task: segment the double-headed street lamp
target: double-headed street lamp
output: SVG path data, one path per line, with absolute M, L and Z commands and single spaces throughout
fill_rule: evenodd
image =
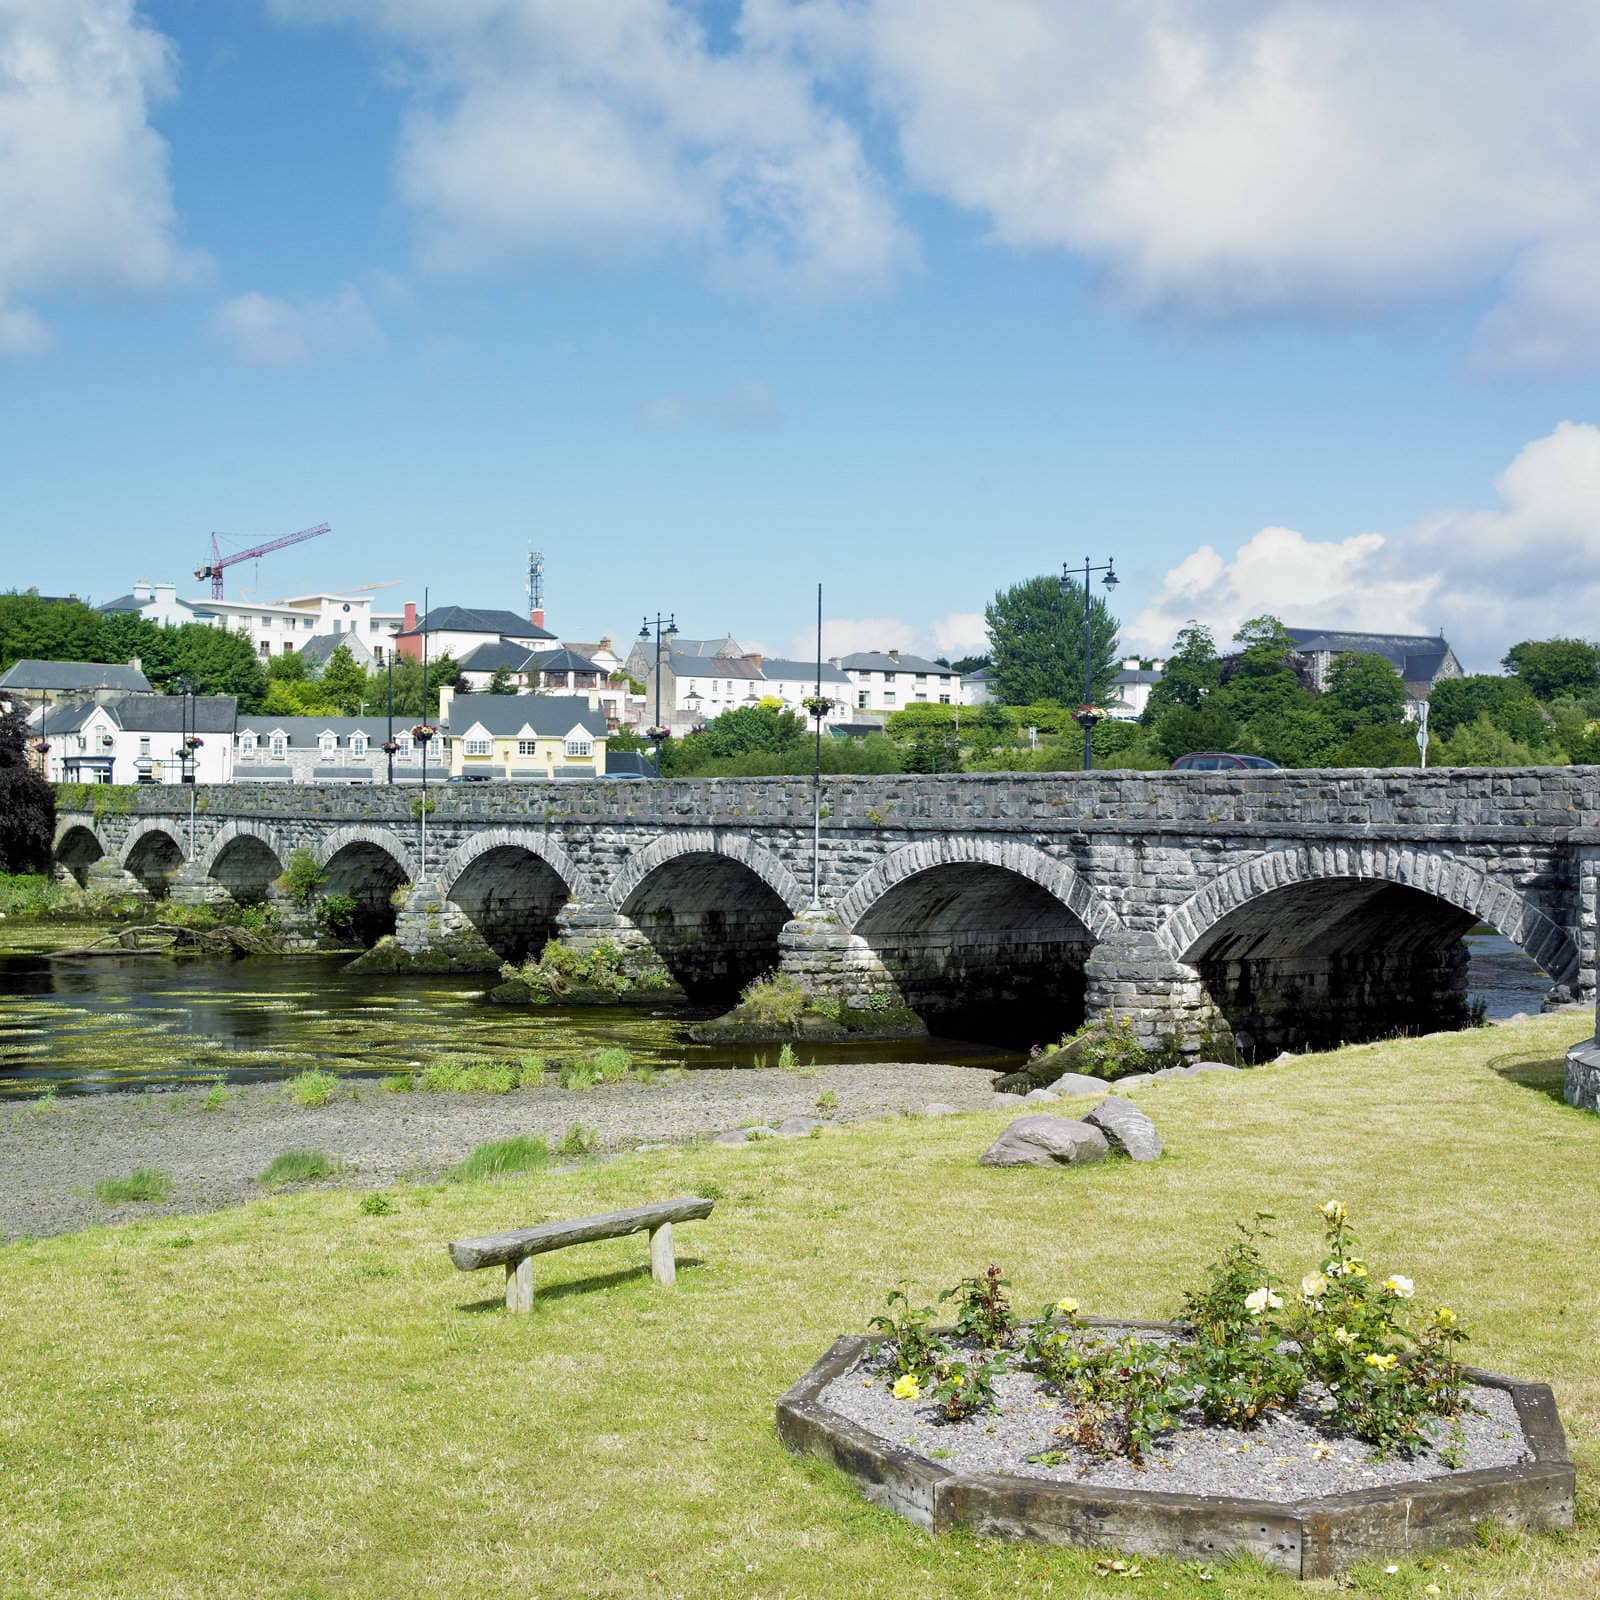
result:
M 666 737 L 666 730 L 661 720 L 662 640 L 677 636 L 674 615 L 663 617 L 659 612 L 655 618 L 643 617 L 639 640 L 648 642 L 654 628 L 656 649 L 655 660 L 655 721 L 649 733 L 653 742 L 653 756 L 657 777 L 661 776 L 659 755 L 662 740 Z
M 1091 603 L 1090 580 L 1093 573 L 1104 573 L 1103 584 L 1109 590 L 1115 588 L 1119 581 L 1114 571 L 1114 557 L 1102 566 L 1092 566 L 1089 559 L 1085 558 L 1082 568 L 1084 655 L 1084 677 L 1083 702 L 1076 715 L 1084 734 L 1083 770 L 1092 770 L 1092 730 L 1099 718 L 1092 703 L 1092 668 Z M 1066 596 L 1078 582 L 1079 568 L 1069 568 L 1064 562 L 1060 585 L 1061 593 Z

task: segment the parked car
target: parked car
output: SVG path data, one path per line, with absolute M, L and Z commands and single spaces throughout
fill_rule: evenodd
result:
M 1267 770 L 1279 770 L 1278 764 L 1260 756 L 1225 752 L 1198 752 L 1184 755 L 1171 762 L 1171 770 L 1180 771 Z

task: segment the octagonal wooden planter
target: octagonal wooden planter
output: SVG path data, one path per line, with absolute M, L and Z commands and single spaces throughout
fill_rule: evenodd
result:
M 963 1474 L 883 1439 L 823 1404 L 820 1397 L 832 1381 L 850 1370 L 877 1338 L 845 1336 L 782 1396 L 776 1407 L 778 1437 L 792 1450 L 828 1458 L 858 1482 L 866 1498 L 937 1533 L 960 1527 L 994 1538 L 1215 1561 L 1243 1549 L 1290 1575 L 1305 1578 L 1330 1576 L 1370 1557 L 1392 1558 L 1471 1543 L 1475 1525 L 1490 1518 L 1531 1532 L 1572 1528 L 1574 1515 L 1574 1472 L 1550 1387 L 1470 1368 L 1471 1381 L 1511 1395 L 1533 1459 L 1529 1462 L 1286 1502 L 1119 1489 L 1006 1474 Z M 1088 1324 L 1116 1330 L 1182 1333 L 1173 1325 L 1086 1318 Z

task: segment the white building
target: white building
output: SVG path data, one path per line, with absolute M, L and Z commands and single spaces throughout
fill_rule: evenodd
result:
M 365 784 L 388 782 L 390 771 L 388 753 L 383 750 L 391 726 L 385 717 L 305 716 L 258 714 L 238 718 L 234 779 L 238 782 L 279 782 Z M 396 783 L 420 783 L 422 776 L 422 747 L 411 737 L 412 718 L 396 719 L 393 725 L 394 752 L 393 777 Z M 429 758 L 430 775 L 441 781 L 445 775 L 442 753 L 435 747 Z
M 79 702 L 50 709 L 37 732 L 48 746 L 44 756 L 46 775 L 53 781 L 117 783 L 179 783 L 188 771 L 199 784 L 226 783 L 232 780 L 236 701 L 235 697 L 129 694 L 100 703 Z M 183 759 L 186 737 L 194 739 L 187 764 Z
M 962 676 L 961 680 L 959 704 L 967 706 L 979 706 L 992 703 L 996 700 L 990 668 L 983 667 Z
M 509 610 L 447 606 L 434 607 L 429 613 L 419 615 L 414 604 L 406 603 L 395 645 L 402 657 L 421 661 L 425 642 L 430 662 L 450 655 L 458 663 L 482 646 L 500 643 L 524 647 L 525 651 L 557 649 L 560 641 L 540 624 Z
M 850 683 L 854 710 L 891 713 L 917 703 L 960 704 L 961 676 L 952 669 L 924 658 L 893 649 L 881 652 L 863 652 L 832 659 L 835 666 L 841 668 Z
M 1149 668 L 1144 667 L 1140 658 L 1125 658 L 1121 668 L 1111 681 L 1106 710 L 1110 719 L 1130 722 L 1139 720 L 1145 710 L 1154 687 L 1161 682 L 1164 674 L 1164 662 L 1155 659 Z
M 751 657 L 761 671 L 760 696 L 778 698 L 786 708 L 810 722 L 803 703 L 817 693 L 817 663 L 757 655 Z M 821 667 L 821 694 L 834 702 L 833 708 L 823 720 L 824 727 L 852 720 L 852 685 L 846 673 L 834 662 L 825 660 Z
M 211 618 L 196 616 L 196 606 L 201 603 L 178 599 L 175 584 L 152 584 L 148 579 L 136 580 L 131 592 L 98 607 L 100 613 L 109 615 L 136 612 L 145 620 L 164 626 L 177 626 L 197 621 L 210 622 Z
M 258 655 L 265 657 L 296 652 L 315 635 L 334 635 L 337 642 L 349 642 L 358 659 L 381 664 L 386 660 L 406 620 L 406 613 L 376 611 L 371 595 L 317 593 L 272 603 L 208 599 L 189 603 L 195 620 L 208 621 L 249 637 Z

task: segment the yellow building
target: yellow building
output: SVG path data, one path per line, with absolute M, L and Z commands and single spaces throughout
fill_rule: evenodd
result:
M 449 777 L 473 780 L 538 780 L 602 776 L 606 770 L 607 721 L 604 713 L 591 707 L 586 696 L 457 694 L 447 689 L 441 691 L 440 729 Z

